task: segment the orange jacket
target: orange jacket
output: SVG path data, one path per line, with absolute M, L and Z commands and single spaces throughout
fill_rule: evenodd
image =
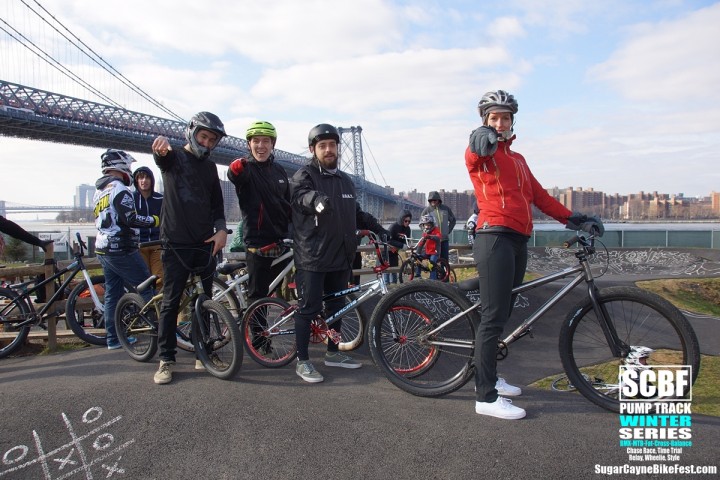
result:
M 532 233 L 533 226 L 531 205 L 534 205 L 544 213 L 565 224 L 572 212 L 547 193 L 531 172 L 523 156 L 509 149 L 515 137 L 513 136 L 509 141 L 499 142 L 497 151 L 491 156 L 481 157 L 470 151 L 469 146 L 465 152 L 465 161 L 474 189 L 479 211 L 477 222 L 477 230 L 494 226 L 500 226 L 509 228 L 528 236 Z

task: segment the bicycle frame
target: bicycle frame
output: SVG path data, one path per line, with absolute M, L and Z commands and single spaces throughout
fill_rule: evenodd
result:
M 227 288 L 212 297 L 216 300 L 220 298 L 231 290 L 235 292 L 239 302 L 241 310 L 245 310 L 248 306 L 246 295 L 242 287 L 249 279 L 249 273 L 241 275 L 234 275 L 232 279 L 227 282 Z M 290 249 L 271 263 L 271 268 L 290 258 L 289 262 L 270 284 L 268 290 L 268 295 L 271 295 L 294 266 L 293 251 Z
M 349 311 L 357 309 L 370 298 L 380 294 L 385 295 L 388 291 L 387 286 L 382 273 L 389 268 L 389 264 L 383 260 L 380 251 L 378 242 L 375 240 L 371 240 L 375 247 L 376 254 L 381 263 L 373 268 L 376 279 L 335 292 L 324 295 L 322 299 L 323 303 L 332 300 L 346 297 L 357 292 L 364 292 L 358 297 L 353 299 L 343 307 L 332 315 L 324 320 L 326 325 L 329 327 L 345 314 Z M 268 326 L 267 330 L 272 332 L 285 323 L 294 316 L 299 307 L 298 305 L 292 305 L 275 323 Z M 294 330 L 290 330 L 285 334 L 294 334 Z
M 22 322 L 18 323 L 14 323 L 16 327 L 22 327 L 32 323 L 41 322 L 47 318 L 47 313 L 58 299 L 62 296 L 65 290 L 79 272 L 82 272 L 84 279 L 89 287 L 88 290 L 96 307 L 100 312 L 104 312 L 104 306 L 92 285 L 93 285 L 90 275 L 82 260 L 83 254 L 83 245 L 78 232 L 77 236 L 80 241 L 79 251 L 75 254 L 75 260 L 69 265 L 57 271 L 57 265 L 54 259 L 51 261 L 55 268 L 55 273 L 50 277 L 36 284 L 30 288 L 24 288 L 33 282 L 27 282 L 23 284 L 9 285 L 9 288 L 19 293 L 19 296 L 12 302 L 0 310 L 0 314 L 8 309 L 13 307 L 20 301 L 25 302 L 29 306 L 30 310 L 29 318 Z M 43 288 L 49 283 L 53 282 L 68 272 L 72 272 L 63 282 L 50 298 L 37 312 L 29 299 L 30 295 Z
M 526 335 L 530 333 L 532 325 L 538 321 L 546 312 L 558 303 L 576 287 L 582 283 L 586 282 L 588 295 L 598 318 L 602 319 L 601 326 L 614 356 L 625 355 L 630 348 L 620 340 L 615 329 L 606 312 L 599 304 L 597 300 L 597 290 L 588 260 L 588 256 L 595 252 L 592 238 L 588 243 L 582 239 L 578 239 L 583 248 L 574 255 L 578 258 L 579 264 L 562 270 L 524 283 L 513 289 L 512 294 L 514 295 L 531 290 L 543 285 L 575 275 L 572 279 L 551 296 L 548 300 L 523 321 L 517 328 L 504 338 L 500 340 L 500 345 L 506 347 Z M 423 338 L 427 339 L 449 325 L 468 314 L 472 310 L 480 308 L 480 301 L 476 301 L 472 306 L 449 319 L 424 334 Z M 429 340 L 430 344 L 460 347 L 470 349 L 474 348 L 474 341 L 440 342 Z

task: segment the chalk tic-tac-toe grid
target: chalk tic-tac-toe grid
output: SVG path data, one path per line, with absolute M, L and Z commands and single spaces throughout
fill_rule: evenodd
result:
M 123 416 L 118 416 L 106 421 L 102 419 L 104 411 L 99 407 L 92 407 L 85 412 L 76 426 L 65 413 L 60 414 L 69 434 L 69 441 L 58 447 L 48 446 L 36 429 L 32 433 L 32 440 L 24 444 L 17 445 L 3 452 L 0 478 L 32 478 L 54 480 L 82 478 L 87 479 L 114 478 L 123 477 L 125 473 L 122 463 L 122 454 L 136 440 L 119 441 L 112 432 L 112 428 Z

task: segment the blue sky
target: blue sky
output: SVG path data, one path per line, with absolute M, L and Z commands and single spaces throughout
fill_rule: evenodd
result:
M 302 154 L 309 129 L 317 123 L 363 126 L 366 176 L 375 183 L 391 185 L 396 190 L 472 189 L 462 158 L 470 131 L 478 125 L 477 102 L 485 91 L 503 88 L 515 95 L 519 102 L 514 149 L 524 155 L 537 178 L 546 187 L 581 187 L 623 194 L 642 191 L 704 195 L 720 190 L 720 94 L 716 85 L 720 85 L 720 3 L 697 1 L 637 1 L 511 0 L 502 2 L 466 1 L 305 0 L 183 2 L 155 1 L 94 2 L 89 0 L 45 0 L 40 3 L 111 65 L 185 119 L 201 109 L 219 114 L 231 135 L 242 137 L 248 123 L 259 118 L 273 122 L 279 131 L 278 149 Z M 98 175 L 100 150 L 1 138 L 4 175 L 0 179 L 0 199 L 27 204 L 70 203 L 75 185 L 94 182 Z M 28 69 L 27 52 L 0 33 L 0 78 L 94 101 L 92 95 L 39 66 Z M 78 59 L 61 52 L 63 61 L 94 80 L 96 86 L 134 110 L 158 114 Z M 0 9 L 1 17 L 35 35 L 36 41 L 52 44 L 50 28 L 32 26 L 25 6 L 17 0 L 9 0 Z M 153 165 L 149 153 L 133 153 L 141 165 Z

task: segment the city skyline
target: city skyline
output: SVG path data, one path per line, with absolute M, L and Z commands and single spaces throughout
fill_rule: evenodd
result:
M 711 192 L 707 195 L 687 197 L 681 194 L 652 191 L 648 192 L 642 191 L 620 194 L 609 194 L 593 188 L 573 187 L 552 187 L 545 190 L 571 210 L 580 210 L 584 213 L 600 214 L 607 219 L 622 217 L 623 204 L 640 197 L 647 202 L 650 197 L 657 203 L 687 200 L 702 205 L 706 205 L 720 217 L 720 192 Z M 441 189 L 437 190 L 446 204 L 450 205 L 459 220 L 468 218 L 473 208 L 474 193 L 472 189 Z M 91 184 L 81 184 L 76 186 L 72 202 L 53 206 L 72 207 L 89 210 L 95 189 Z M 222 180 L 226 214 L 235 222 L 239 218 L 239 208 L 232 183 Z M 428 192 L 421 192 L 415 189 L 408 192 L 394 192 L 394 194 L 410 200 L 424 208 Z M 382 220 L 391 220 L 398 214 L 393 207 L 389 206 Z M 574 202 L 566 195 L 583 194 L 594 200 L 589 201 L 576 198 Z M 49 210 L 42 219 L 54 220 L 59 214 Z M 25 217 L 36 214 L 12 212 L 8 214 L 16 218 Z M 156 191 L 163 192 L 162 181 L 160 177 L 156 184 Z M 0 198 L 0 215 L 4 210 L 7 200 Z M 597 208 L 600 204 L 608 210 L 601 211 Z M 608 211 L 613 209 L 618 211 L 608 215 Z M 44 205 L 31 205 L 35 207 L 44 207 Z

